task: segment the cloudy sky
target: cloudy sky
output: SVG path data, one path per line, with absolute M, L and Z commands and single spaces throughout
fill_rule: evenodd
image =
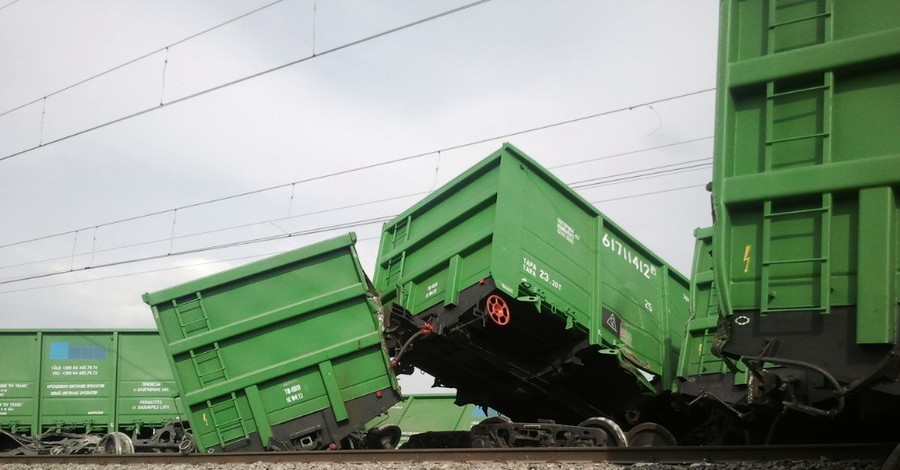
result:
M 509 141 L 569 183 L 585 185 L 579 193 L 686 275 L 689 271 L 694 227 L 710 225 L 708 196 L 702 186 L 710 180 L 718 1 L 535 1 L 493 0 L 412 26 L 399 28 L 472 3 L 463 1 L 335 0 L 193 0 L 120 1 L 6 0 L 0 8 L 0 328 L 122 328 L 155 326 L 142 294 L 353 230 L 364 268 L 372 273 L 380 224 Z

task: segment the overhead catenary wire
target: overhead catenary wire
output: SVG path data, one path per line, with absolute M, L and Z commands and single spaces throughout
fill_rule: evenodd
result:
M 99 224 L 98 226 L 108 226 L 160 215 L 174 211 L 187 209 L 271 191 L 295 185 L 318 181 L 418 159 L 428 156 L 465 148 L 490 142 L 540 131 L 632 110 L 641 107 L 680 99 L 713 91 L 715 87 L 695 91 L 672 96 L 565 120 L 513 132 L 475 140 L 460 144 L 380 162 L 325 174 L 313 177 L 198 202 L 176 207 L 129 217 Z M 551 169 L 585 163 L 598 160 L 633 154 L 637 152 L 651 150 L 709 139 L 711 137 L 702 137 L 636 151 L 630 151 L 618 154 L 607 155 L 593 159 L 552 167 Z M 19 241 L 0 244 L 0 249 L 72 234 L 77 230 L 81 230 L 92 227 L 92 226 L 45 235 Z
M 265 237 L 261 237 L 216 245 L 167 253 L 111 262 L 94 266 L 89 266 L 67 270 L 41 273 L 17 278 L 0 280 L 0 285 L 51 277 L 71 273 L 111 267 L 139 262 L 210 251 L 247 245 L 313 234 L 346 229 L 378 223 L 382 223 L 392 219 L 393 216 L 379 217 L 306 230 L 292 232 Z
M 552 170 L 589 163 L 635 154 L 666 148 L 713 139 L 713 136 L 707 136 L 698 138 L 685 140 L 656 146 L 602 156 L 563 164 L 550 167 L 548 169 Z
M 87 266 L 79 268 L 74 268 L 74 264 L 70 269 L 42 273 L 14 278 L 0 280 L 1 285 L 84 271 L 164 258 L 240 246 L 311 234 L 326 232 L 339 229 L 357 227 L 386 222 L 392 219 L 397 215 L 390 215 L 355 221 L 323 227 L 318 227 L 305 230 L 285 233 L 271 236 L 233 242 L 188 250 L 170 252 L 166 254 L 154 255 L 107 263 L 94 266 Z M 603 185 L 609 185 L 636 179 L 645 179 L 665 176 L 686 171 L 694 171 L 707 164 L 677 167 L 678 164 L 662 166 L 671 168 L 656 171 L 634 171 L 608 176 L 609 180 L 601 182 L 593 182 L 588 187 Z M 640 197 L 647 194 L 640 194 L 631 197 Z M 255 224 L 267 223 L 272 221 L 264 221 Z M 674 190 L 686 188 L 675 188 Z
M 11 6 L 20 1 L 21 0 L 12 0 L 12 1 L 2 6 L 0 6 L 0 11 L 2 11 L 7 8 Z
M 161 272 L 192 268 L 206 265 L 226 263 L 234 261 L 240 261 L 276 255 L 279 252 L 269 252 L 258 254 L 219 260 L 207 261 L 178 266 L 174 266 L 129 273 L 123 273 L 95 278 L 37 286 L 30 287 L 19 289 L 0 291 L 0 295 L 37 290 L 49 288 L 80 284 L 143 275 Z
M 314 211 L 294 215 L 290 215 L 282 217 L 215 229 L 175 236 L 173 231 L 170 237 L 117 246 L 104 249 L 78 253 L 74 251 L 69 255 L 56 257 L 9 265 L 0 266 L 0 269 L 16 268 L 64 259 L 73 259 L 78 256 L 89 255 L 93 256 L 119 250 L 169 242 L 169 253 L 173 248 L 173 241 L 218 233 L 261 225 L 285 221 L 290 221 L 294 219 L 333 212 L 430 194 L 436 187 L 432 187 L 429 191 L 424 191 Z M 699 162 L 708 162 L 709 157 L 671 164 L 656 166 L 638 170 L 609 175 L 599 178 L 570 183 L 574 187 L 579 184 L 578 189 L 582 189 L 628 182 L 637 179 L 644 179 L 669 175 L 703 168 L 710 165 L 702 163 L 698 165 L 684 165 Z M 635 154 L 631 151 L 611 156 L 621 156 Z M 96 244 L 96 232 L 99 226 L 94 226 L 94 244 Z M 668 144 L 663 146 L 655 147 L 646 150 L 664 147 L 669 147 L 677 144 Z M 599 202 L 627 199 L 626 197 L 600 201 Z M 634 197 L 659 193 L 653 192 L 636 195 Z M 702 139 L 692 139 L 683 142 L 695 142 Z M 582 163 L 597 160 L 589 159 L 578 163 Z M 294 197 L 292 184 L 291 205 Z M 75 231 L 76 233 L 87 229 L 80 229 Z M 611 157 L 607 155 L 600 159 Z
M 133 248 L 166 242 L 170 242 L 170 252 L 174 240 L 184 239 L 277 222 L 288 221 L 298 218 L 355 208 L 429 194 L 435 189 L 434 185 L 429 191 L 424 191 L 336 207 L 293 215 L 287 216 L 210 230 L 175 236 L 173 231 L 170 237 L 131 244 L 117 246 L 95 251 L 77 253 L 73 250 L 71 255 L 49 258 L 22 263 L 0 266 L 0 270 L 20 267 L 71 258 L 89 254 L 94 255 L 129 248 Z M 590 182 L 582 187 L 586 188 L 625 182 L 638 177 L 653 176 L 657 174 L 663 176 L 672 172 L 686 169 L 679 167 L 668 171 L 655 172 L 650 175 L 640 175 L 644 172 L 674 167 L 688 163 L 707 161 L 708 158 L 647 168 L 638 170 L 604 176 L 600 178 L 570 183 L 574 185 Z M 294 194 L 294 184 L 292 184 L 291 205 L 293 204 Z M 624 152 L 615 156 L 631 155 L 635 152 Z M 174 228 L 174 220 L 178 209 L 173 209 L 173 230 Z M 88 228 L 75 230 L 76 237 L 78 232 L 90 229 Z M 692 139 L 684 142 L 694 142 L 701 139 Z M 98 230 L 101 225 L 93 227 L 94 231 Z M 156 213 L 157 216 L 169 211 Z M 609 158 L 612 156 L 608 155 L 600 158 Z M 702 167 L 706 164 L 699 167 L 690 167 L 689 169 Z M 593 159 L 580 162 L 593 161 Z
M 18 268 L 42 263 L 62 260 L 81 256 L 101 254 L 129 248 L 134 248 L 202 236 L 261 225 L 285 221 L 291 221 L 299 218 L 356 208 L 413 197 L 427 195 L 430 191 L 424 191 L 408 194 L 336 207 L 270 219 L 215 229 L 146 241 L 142 242 L 123 245 L 87 252 L 74 253 L 70 255 L 47 258 L 21 263 L 0 266 L 0 269 Z M 168 250 L 172 250 L 172 244 Z
M 167 255 L 192 254 L 192 251 L 180 252 L 173 252 L 173 243 L 175 239 L 193 237 L 253 226 L 272 223 L 306 216 L 319 214 L 422 195 L 430 194 L 433 190 L 403 195 L 374 201 L 370 201 L 329 209 L 305 213 L 294 216 L 283 217 L 218 229 L 183 235 L 176 237 L 147 241 L 134 244 L 119 246 L 97 251 L 76 253 L 73 245 L 73 251 L 70 255 L 11 265 L 0 266 L 0 270 L 38 264 L 45 262 L 71 258 L 70 268 L 66 270 L 44 273 L 34 276 L 54 275 L 65 274 L 90 269 L 118 265 L 118 262 L 95 266 L 91 265 L 96 254 L 109 252 L 122 249 L 139 247 L 169 241 L 170 243 Z M 706 162 L 712 158 L 705 158 L 667 165 L 663 165 L 641 170 L 631 171 L 583 181 L 576 189 L 583 189 L 606 185 L 610 185 L 642 179 L 649 179 L 698 170 L 710 166 L 710 163 L 689 164 L 696 162 Z M 82 268 L 75 269 L 74 261 L 76 257 L 91 254 L 91 263 Z M 688 188 L 688 187 L 667 190 L 611 199 L 597 202 L 606 202 L 674 191 Z M 11 282 L 29 280 L 34 277 L 27 276 L 6 280 Z M 374 219 L 380 221 L 390 220 L 392 216 L 387 216 Z M 158 258 L 159 257 L 139 258 L 135 262 Z M 275 225 L 288 236 L 293 236 L 293 232 L 288 232 Z M 75 230 L 76 241 L 77 235 L 82 230 Z M 578 183 L 571 183 L 574 190 Z M 96 235 L 97 225 L 94 229 Z
M 235 22 L 269 8 L 277 4 L 284 2 L 286 0 L 276 0 L 272 2 L 201 31 L 162 47 L 83 79 L 30 101 L 14 107 L 0 113 L 0 117 L 2 117 L 41 101 L 77 87 L 150 57 L 163 51 L 168 52 L 168 49 L 209 33 Z M 8 6 L 20 0 L 15 0 L 2 8 Z
M 449 10 L 388 30 L 317 53 L 297 59 L 209 88 L 144 109 L 70 134 L 18 151 L 0 157 L 0 162 L 29 153 L 35 150 L 104 128 L 177 104 L 245 82 L 301 63 L 327 55 L 426 23 L 488 2 L 491 0 L 479 0 L 474 2 Z
M 706 186 L 706 184 L 697 184 L 695 185 L 691 185 L 648 192 L 600 200 L 589 202 L 592 204 L 598 204 L 631 199 L 660 194 L 675 192 L 690 189 L 701 188 Z
M 712 158 L 708 157 L 665 165 L 661 165 L 648 169 L 637 170 L 611 175 L 568 183 L 572 189 L 582 189 L 638 179 L 644 179 L 651 176 L 665 175 L 682 172 L 686 170 L 692 170 L 701 169 L 712 165 Z
M 30 287 L 19 289 L 0 291 L 0 295 L 13 293 L 30 291 L 106 280 L 154 273 L 173 270 L 190 268 L 198 266 L 265 257 L 274 255 L 280 252 L 269 252 L 260 254 L 196 263 L 180 266 L 174 266 L 131 273 L 119 274 L 97 278 Z M 594 204 L 631 199 L 652 195 L 705 187 L 705 184 L 697 184 L 625 196 L 590 202 Z M 297 234 L 285 234 L 277 236 L 261 238 L 250 242 L 235 243 L 235 246 L 278 240 L 298 236 Z M 138 259 L 122 263 L 116 263 L 117 266 L 155 259 L 182 255 L 182 253 L 177 253 L 154 258 Z M 66 271 L 57 273 L 46 273 L 47 275 L 39 276 L 34 279 L 72 273 L 78 271 Z M 183 254 L 187 254 L 229 247 L 224 245 L 206 250 L 192 250 Z M 356 226 L 358 227 L 385 221 L 380 218 L 370 222 L 361 224 Z M 365 237 L 357 240 L 358 242 L 375 240 L 380 237 Z M 9 282 L 0 282 L 1 285 L 19 281 L 9 280 Z M 325 232 L 343 227 L 334 228 L 330 226 Z M 90 270 L 86 268 L 81 272 Z
M 283 252 L 275 251 L 231 258 L 215 260 L 161 268 L 128 273 L 123 273 L 95 278 L 44 285 L 10 290 L 0 291 L 0 295 L 45 289 L 49 288 L 58 287 L 110 280 L 176 270 L 194 268 L 200 266 L 225 263 L 248 260 L 273 256 Z M 357 239 L 357 243 L 381 239 L 379 237 L 362 237 Z

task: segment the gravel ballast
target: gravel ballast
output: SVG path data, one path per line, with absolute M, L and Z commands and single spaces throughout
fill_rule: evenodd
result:
M 37 464 L 0 464 L 0 470 L 627 470 L 877 470 L 881 470 L 881 465 L 877 463 L 844 461 L 836 462 L 819 460 L 809 461 L 738 462 L 701 463 L 674 465 L 641 463 L 632 465 L 619 465 L 608 463 L 527 463 L 478 462 L 464 463 L 433 462 L 321 463 L 262 463 L 215 465 L 211 464 L 195 465 L 151 465 L 147 464 L 129 465 Z

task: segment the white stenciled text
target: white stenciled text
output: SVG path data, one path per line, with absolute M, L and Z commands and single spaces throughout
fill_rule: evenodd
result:
M 556 228 L 558 234 L 571 244 L 574 244 L 575 242 L 580 240 L 580 237 L 571 226 L 561 219 L 557 217 L 557 224 Z
M 285 401 L 288 403 L 293 403 L 301 400 L 304 398 L 304 394 L 302 392 L 302 385 L 292 385 L 294 386 L 284 388 L 283 391 L 286 396 Z
M 551 287 L 557 290 L 562 290 L 562 284 L 557 280 L 546 270 L 537 265 L 534 261 L 524 256 L 523 261 L 523 265 L 522 269 L 528 274 L 543 281 Z
M 602 241 L 603 247 L 610 249 L 614 253 L 615 253 L 628 263 L 634 266 L 638 272 L 648 279 L 657 275 L 657 270 L 656 266 L 646 262 L 630 250 L 628 246 L 624 245 L 622 242 L 608 234 L 604 234 Z

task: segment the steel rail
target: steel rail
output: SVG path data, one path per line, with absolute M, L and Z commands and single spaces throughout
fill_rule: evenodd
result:
M 22 456 L 0 455 L 0 464 L 33 464 L 64 463 L 97 465 L 176 464 L 227 464 L 260 462 L 271 463 L 356 462 L 606 462 L 628 464 L 643 462 L 658 463 L 673 463 L 739 461 L 814 460 L 847 461 L 851 460 L 884 462 L 896 444 L 879 444 L 837 444 L 758 446 L 701 446 L 606 448 L 519 448 L 485 449 L 360 450 L 191 454 L 187 455 L 151 453 L 120 455 L 90 454 L 86 455 Z

